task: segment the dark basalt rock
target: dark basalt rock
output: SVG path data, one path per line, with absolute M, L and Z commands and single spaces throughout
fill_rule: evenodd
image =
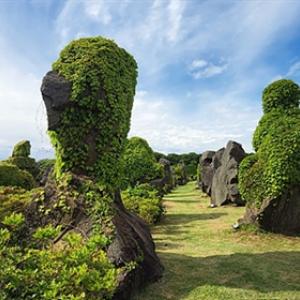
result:
M 215 151 L 207 151 L 202 154 L 202 155 L 199 162 L 201 170 L 201 187 L 202 191 L 210 196 L 211 195 L 211 191 L 213 176 L 214 172 L 212 163 L 214 155 L 215 155 Z
M 118 266 L 122 266 L 131 261 L 140 261 L 136 269 L 130 272 L 127 272 L 119 277 L 119 285 L 113 300 L 125 300 L 130 298 L 132 291 L 136 290 L 141 286 L 148 282 L 153 282 L 162 276 L 163 268 L 155 252 L 155 246 L 152 239 L 148 225 L 139 217 L 134 214 L 127 211 L 124 207 L 121 201 L 120 194 L 116 193 L 115 209 L 116 213 L 112 221 L 116 227 L 116 236 L 113 242 L 108 249 L 107 255 L 113 263 Z
M 259 209 L 247 207 L 244 217 L 238 221 L 239 225 L 246 224 L 254 224 L 267 231 L 292 235 L 300 233 L 300 185 L 293 185 L 288 188 L 283 195 L 277 198 L 273 199 L 265 199 Z
M 243 205 L 244 203 L 241 198 L 238 189 L 238 168 L 239 164 L 245 156 L 245 152 L 240 144 L 233 141 L 229 141 L 225 149 L 223 148 L 216 152 L 215 156 L 213 158 L 212 164 L 214 171 L 212 183 L 211 202 L 212 205 L 217 206 L 230 202 L 232 202 L 238 205 Z
M 70 97 L 71 91 L 71 83 L 62 76 L 60 76 L 57 72 L 53 71 L 49 71 L 45 76 L 42 83 L 41 90 L 44 102 L 46 107 L 48 120 L 48 130 L 55 130 L 59 125 L 60 117 L 62 112 L 66 106 L 71 105 Z

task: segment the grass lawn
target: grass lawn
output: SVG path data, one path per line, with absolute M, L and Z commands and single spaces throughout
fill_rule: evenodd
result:
M 300 300 L 300 238 L 292 237 L 286 237 L 282 235 L 261 233 L 257 234 L 248 232 L 236 232 L 231 229 L 232 224 L 243 215 L 244 208 L 228 206 L 217 208 L 208 208 L 210 199 L 195 188 L 195 183 L 191 182 L 184 186 L 178 188 L 165 197 L 165 205 L 167 209 L 167 214 L 163 221 L 152 229 L 158 253 L 165 268 L 164 277 L 158 282 L 150 285 L 134 297 L 134 300 L 165 300 L 169 299 L 180 300 L 196 300 L 209 299 L 213 300 L 258 299 Z

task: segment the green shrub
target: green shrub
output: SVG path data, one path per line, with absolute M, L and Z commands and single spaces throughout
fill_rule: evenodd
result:
M 264 90 L 264 110 L 267 111 L 261 119 L 253 137 L 253 146 L 257 152 L 245 158 L 240 165 L 239 178 L 239 185 L 241 194 L 243 198 L 250 206 L 254 205 L 259 208 L 264 198 L 275 198 L 281 195 L 290 184 L 300 184 L 300 110 L 297 103 L 296 91 L 299 89 L 297 85 L 289 80 L 282 80 L 272 84 Z
M 175 180 L 177 184 L 182 185 L 186 183 L 187 181 L 187 176 L 186 167 L 184 163 L 179 163 L 173 167 L 173 169 L 175 176 Z
M 276 81 L 272 83 L 264 89 L 263 94 L 263 109 L 264 113 L 268 113 L 277 108 L 287 109 L 290 108 L 299 108 L 300 92 L 299 87 L 296 83 L 291 80 L 282 79 Z
M 38 168 L 36 163 L 34 159 L 29 157 L 30 156 L 30 152 L 31 146 L 29 141 L 25 140 L 20 142 L 15 145 L 12 154 L 13 155 L 3 162 L 5 162 L 15 165 L 20 169 L 29 172 L 35 179 L 38 174 Z
M 158 191 L 152 187 L 148 184 L 142 184 L 133 188 L 129 188 L 122 192 L 122 199 L 124 204 L 126 208 L 133 212 L 137 214 L 147 222 L 147 223 L 152 224 L 159 221 L 164 212 L 163 204 L 162 203 L 162 199 L 159 195 Z
M 137 184 L 147 182 L 152 179 L 162 177 L 162 168 L 156 162 L 153 150 L 151 148 L 148 144 L 147 141 L 139 137 L 132 137 L 126 141 L 125 148 L 122 155 L 121 162 L 122 167 L 124 176 L 124 181 L 123 186 L 126 187 L 129 185 L 133 187 Z
M 0 162 L 0 186 L 16 186 L 21 187 L 28 190 L 33 188 L 35 186 L 35 182 L 34 179 L 30 173 L 26 171 L 20 169 L 16 166 L 8 163 L 6 162 Z
M 43 198 L 44 192 L 42 188 L 37 188 L 27 191 L 22 188 L 18 187 L 13 187 L 7 186 L 9 187 L 0 187 L 0 219 L 7 215 L 13 212 L 16 213 L 24 212 L 25 208 L 35 199 Z
M 19 142 L 14 146 L 14 147 L 12 155 L 13 156 L 29 157 L 31 148 L 30 142 L 26 140 L 24 140 Z
M 63 112 L 59 128 L 49 132 L 51 139 L 56 151 L 56 173 L 58 177 L 64 172 L 71 171 L 78 174 L 84 174 L 97 180 L 102 184 L 114 186 L 118 183 L 119 175 L 119 160 L 129 128 L 137 75 L 137 65 L 133 57 L 111 40 L 100 37 L 84 38 L 73 41 L 63 49 L 58 60 L 53 65 L 53 69 L 72 83 L 71 100 L 75 105 L 65 108 Z M 86 140 L 89 135 L 93 136 L 95 141 L 95 158 L 91 161 L 90 150 Z
M 21 214 L 14 214 L 5 218 L 2 222 L 4 228 L 0 228 L 0 298 L 4 300 L 19 299 L 41 299 L 45 300 L 60 299 L 71 299 L 75 300 L 94 299 L 111 299 L 116 287 L 117 281 L 117 271 L 114 266 L 110 263 L 104 251 L 107 241 L 105 237 L 96 234 L 91 236 L 88 240 L 84 240 L 79 233 L 70 233 L 64 237 L 64 241 L 58 246 L 52 245 L 53 238 L 58 235 L 60 228 L 56 228 L 49 226 L 38 228 L 34 235 L 35 242 L 25 247 L 21 247 L 14 239 L 14 235 L 24 220 Z M 38 247 L 42 244 L 42 248 Z

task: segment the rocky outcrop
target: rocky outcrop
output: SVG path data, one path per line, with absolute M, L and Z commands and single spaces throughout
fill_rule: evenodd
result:
M 111 216 L 112 227 L 113 233 L 110 237 L 112 241 L 107 250 L 107 254 L 110 260 L 118 267 L 124 266 L 130 263 L 136 263 L 135 268 L 129 269 L 119 274 L 118 281 L 118 287 L 114 297 L 115 300 L 122 300 L 129 299 L 132 292 L 146 283 L 156 280 L 162 276 L 163 268 L 158 257 L 155 252 L 155 247 L 150 232 L 149 228 L 145 222 L 137 216 L 127 211 L 123 204 L 119 191 L 117 191 L 112 195 L 107 193 L 105 197 L 111 197 L 112 199 L 108 210 L 113 212 Z M 43 80 L 41 90 L 47 111 L 48 121 L 48 129 L 54 131 L 60 128 L 61 116 L 65 109 L 71 105 L 76 106 L 76 103 L 70 103 L 71 84 L 67 80 L 53 71 L 47 73 Z M 87 236 L 93 226 L 94 218 L 90 216 L 84 200 L 84 195 L 80 195 L 75 199 L 70 199 L 73 215 L 60 215 L 50 214 L 52 219 L 46 219 L 35 221 L 34 213 L 35 209 L 31 208 L 26 218 L 31 221 L 31 226 L 35 224 L 40 226 L 49 222 L 57 224 L 71 224 L 70 228 L 65 228 L 66 231 L 76 228 Z M 52 182 L 52 184 L 46 183 L 45 192 L 51 210 L 59 200 L 56 184 Z M 76 191 L 80 190 L 79 182 L 93 179 L 86 176 L 86 174 L 79 169 L 74 172 L 70 172 L 73 178 L 73 182 L 69 189 Z M 97 136 L 93 135 L 84 142 L 89 149 L 95 144 Z M 92 157 L 86 161 L 94 161 L 98 157 L 89 151 L 88 154 Z M 66 191 L 59 191 L 67 198 L 70 193 Z M 165 177 L 169 180 L 169 172 Z M 106 231 L 105 224 L 103 224 L 103 230 Z M 51 191 L 48 186 L 53 186 Z
M 70 97 L 71 89 L 71 83 L 64 78 L 64 77 L 59 75 L 56 71 L 50 71 L 44 76 L 42 84 L 41 90 L 44 102 L 47 110 L 48 127 L 49 131 L 58 128 L 60 120 L 61 114 L 66 107 L 71 105 Z
M 243 205 L 244 203 L 239 193 L 238 186 L 238 168 L 239 164 L 245 156 L 245 152 L 240 144 L 233 141 L 229 141 L 225 149 L 223 148 L 217 151 L 213 159 L 213 165 L 214 173 L 212 182 L 211 203 L 214 206 L 219 206 L 228 202 L 232 202 L 238 205 Z
M 222 148 L 215 152 L 213 151 L 207 151 L 202 154 L 199 165 L 201 169 L 201 185 L 202 191 L 211 197 L 211 206 L 219 206 L 230 202 L 239 205 L 243 205 L 244 203 L 240 196 L 238 188 L 238 170 L 239 164 L 245 156 L 245 152 L 240 144 L 233 141 L 229 141 L 226 148 Z
M 277 233 L 290 234 L 292 235 L 300 232 L 300 185 L 293 185 L 288 188 L 280 197 L 272 199 L 267 199 L 263 200 L 260 208 L 247 207 L 244 217 L 238 221 L 238 226 L 245 224 L 254 224 L 263 229 L 269 231 Z
M 173 173 L 171 168 L 171 164 L 170 161 L 164 158 L 160 158 L 159 160 L 159 164 L 161 164 L 163 168 L 163 174 L 164 174 L 163 178 L 159 178 L 151 181 L 150 184 L 152 186 L 156 188 L 160 193 L 162 195 L 171 191 L 174 185 Z
M 28 172 L 36 179 L 37 176 L 39 171 L 36 161 L 32 158 L 30 156 L 31 149 L 31 145 L 29 141 L 28 140 L 24 140 L 19 142 L 14 146 L 12 153 L 12 155 L 4 162 L 15 165 L 22 170 Z
M 201 188 L 203 192 L 210 196 L 211 194 L 211 190 L 213 177 L 214 171 L 212 163 L 214 155 L 215 155 L 215 151 L 207 151 L 202 154 L 199 163 L 201 171 Z

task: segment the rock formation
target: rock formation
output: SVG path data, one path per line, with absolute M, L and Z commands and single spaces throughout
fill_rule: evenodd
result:
M 30 155 L 31 149 L 31 145 L 29 141 L 28 140 L 24 140 L 19 142 L 14 146 L 14 148 L 11 157 L 9 157 L 6 161 L 7 163 L 15 165 L 22 170 L 29 172 L 35 179 L 38 174 L 39 170 L 36 162 L 35 159 L 31 158 Z
M 42 204 L 34 200 L 26 210 L 27 235 L 32 234 L 36 228 L 50 224 L 62 226 L 61 234 L 52 242 L 59 243 L 62 238 L 71 231 L 79 232 L 86 238 L 99 232 L 111 241 L 106 251 L 109 260 L 120 270 L 114 300 L 128 300 L 132 292 L 146 283 L 157 280 L 162 274 L 163 268 L 155 251 L 155 247 L 148 227 L 142 219 L 126 210 L 123 204 L 118 187 L 118 164 L 125 139 L 128 133 L 137 72 L 135 60 L 124 50 L 111 41 L 99 37 L 75 40 L 61 52 L 61 56 L 53 66 L 54 70 L 47 73 L 42 82 L 41 91 L 47 112 L 49 133 L 56 152 L 56 161 L 53 175 L 48 176 L 45 184 Z M 125 266 L 132 264 L 131 268 Z
M 245 203 L 241 199 L 238 188 L 238 169 L 240 161 L 245 157 L 245 153 L 241 145 L 233 141 L 229 141 L 226 148 L 222 148 L 215 152 L 213 151 L 207 151 L 202 154 L 199 164 L 201 171 L 201 185 L 202 191 L 211 197 L 211 206 L 219 206 L 230 202 L 238 205 L 242 205 Z
M 300 234 L 300 228 L 300 140 L 300 112 L 299 105 L 300 97 L 299 86 L 291 80 L 282 79 L 274 82 L 264 89 L 262 102 L 264 114 L 259 123 L 253 136 L 253 146 L 256 152 L 246 157 L 242 162 L 240 166 L 239 179 L 240 190 L 243 198 L 246 202 L 246 212 L 244 218 L 239 220 L 239 224 L 254 224 L 263 229 L 269 231 L 287 234 Z
M 242 205 L 245 203 L 241 198 L 238 188 L 238 170 L 239 164 L 245 156 L 245 152 L 240 144 L 233 141 L 229 141 L 225 149 L 223 148 L 216 152 L 212 162 L 213 166 L 214 172 L 212 183 L 211 202 L 212 206 L 219 206 L 228 202 L 232 202 L 238 205 Z
M 201 171 L 201 188 L 203 192 L 210 196 L 211 195 L 211 191 L 213 175 L 214 172 L 212 163 L 214 155 L 215 155 L 215 151 L 207 151 L 202 154 L 199 163 Z
M 156 179 L 151 181 L 150 184 L 151 185 L 157 189 L 160 193 L 162 195 L 171 191 L 174 186 L 174 181 L 173 174 L 170 161 L 164 158 L 160 158 L 159 160 L 159 164 L 161 164 L 163 168 L 163 174 L 164 174 L 163 178 Z

